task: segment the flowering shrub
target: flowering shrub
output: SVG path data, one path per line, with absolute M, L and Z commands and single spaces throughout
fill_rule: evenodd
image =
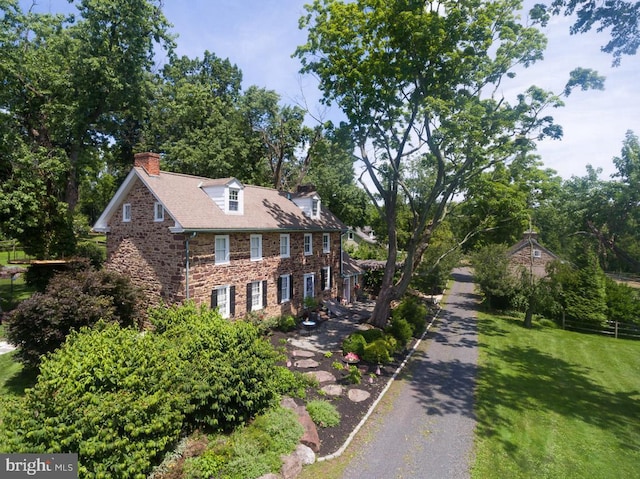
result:
M 358 362 L 359 360 L 359 356 L 351 351 L 344 356 L 344 359 L 348 362 Z

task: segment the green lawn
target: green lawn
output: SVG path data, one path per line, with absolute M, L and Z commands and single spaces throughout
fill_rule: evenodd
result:
M 511 318 L 499 318 L 480 314 L 479 319 L 480 341 L 480 366 L 477 394 L 476 462 L 472 472 L 473 479 L 496 478 L 616 478 L 637 477 L 640 466 L 640 343 L 540 327 L 530 330 L 522 328 L 522 321 Z

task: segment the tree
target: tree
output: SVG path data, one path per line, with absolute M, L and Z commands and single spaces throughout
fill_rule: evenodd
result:
M 242 72 L 227 59 L 221 59 L 206 50 L 202 58 L 191 59 L 185 56 L 172 58 L 155 80 L 153 97 L 142 129 L 141 140 L 135 149 L 163 153 L 163 169 L 182 173 L 214 178 L 235 176 L 241 181 L 265 184 L 264 165 L 260 164 L 263 154 L 259 138 L 252 130 L 241 104 L 244 100 L 241 91 Z
M 314 147 L 314 159 L 310 164 L 308 173 L 304 180 L 315 185 L 323 203 L 326 207 L 346 224 L 352 227 L 367 226 L 367 217 L 363 213 L 368 207 L 370 202 L 364 190 L 356 185 L 354 178 L 354 164 L 355 158 L 353 154 L 354 145 L 347 128 L 328 126 L 323 136 Z
M 570 34 L 585 33 L 595 27 L 598 32 L 610 29 L 610 41 L 600 49 L 613 55 L 613 66 L 619 66 L 623 54 L 634 55 L 640 45 L 640 31 L 639 27 L 640 15 L 640 3 L 620 0 L 610 0 L 603 2 L 598 2 L 591 0 L 553 0 L 549 5 L 541 4 L 536 4 L 531 12 L 531 17 L 542 21 L 545 25 L 551 14 L 556 15 L 563 14 L 567 16 L 577 14 L 577 19 L 570 28 Z
M 542 116 L 543 109 L 563 103 L 558 96 L 534 87 L 519 95 L 513 105 L 496 93 L 501 81 L 514 75 L 512 69 L 517 65 L 527 66 L 540 59 L 546 43 L 544 36 L 535 28 L 521 25 L 515 13 L 522 5 L 518 0 L 504 0 L 496 2 L 458 1 L 426 2 L 422 1 L 360 0 L 347 3 L 335 0 L 317 0 L 307 8 L 308 14 L 301 19 L 301 27 L 308 28 L 308 42 L 295 50 L 303 65 L 302 72 L 316 74 L 326 103 L 336 102 L 346 116 L 361 160 L 365 166 L 369 182 L 365 184 L 373 201 L 379 199 L 380 214 L 384 217 L 389 246 L 389 255 L 380 294 L 371 318 L 375 325 L 384 327 L 389 316 L 391 302 L 402 297 L 429 244 L 430 236 L 446 217 L 451 199 L 464 191 L 468 181 L 482 171 L 530 150 L 534 139 L 546 136 L 557 138 L 563 133 L 550 116 Z M 405 203 L 411 212 L 411 234 L 406 246 L 406 259 L 397 281 L 393 280 L 399 251 L 396 229 L 398 208 Z M 588 70 L 573 75 L 567 86 L 602 87 L 602 79 Z
M 83 0 L 77 3 L 79 17 L 22 12 L 16 0 L 5 0 L 0 5 L 0 81 L 3 86 L 0 92 L 0 129 L 4 135 L 13 135 L 23 146 L 10 156 L 10 167 L 3 171 L 2 184 L 8 179 L 28 188 L 36 186 L 38 182 L 47 183 L 46 201 L 40 209 L 48 215 L 58 215 L 39 222 L 70 230 L 72 214 L 78 201 L 78 190 L 85 167 L 96 162 L 121 131 L 124 122 L 140 118 L 147 98 L 148 74 L 152 67 L 154 47 L 158 42 L 170 49 L 172 44 L 166 33 L 167 24 L 157 0 Z M 28 240 L 29 225 L 14 227 L 19 240 Z M 1 217 L 2 223 L 25 221 L 18 207 L 16 216 Z M 25 199 L 27 208 L 33 208 L 40 200 L 32 195 Z M 51 175 L 44 163 L 54 159 L 58 164 Z M 58 249 L 37 252 L 44 255 L 61 254 Z M 21 199 L 15 195 L 8 200 L 19 206 Z M 3 187 L 0 196 L 12 196 Z M 25 168 L 43 172 L 34 175 Z M 50 204 L 53 198 L 57 204 Z
M 136 322 L 138 293 L 127 278 L 115 272 L 89 270 L 85 271 L 58 274 L 50 281 L 45 293 L 36 293 L 30 298 L 22 302 L 11 315 L 6 328 L 8 341 L 19 347 L 17 354 L 20 361 L 31 367 L 37 366 L 42 356 L 59 348 L 72 330 L 78 331 L 85 326 L 92 327 L 99 321 L 114 322 L 124 326 L 133 326 Z
M 510 305 L 510 301 L 514 294 L 518 283 L 517 279 L 510 271 L 509 266 L 508 247 L 503 244 L 493 245 L 485 245 L 472 253 L 471 259 L 474 269 L 474 280 L 485 297 L 485 300 L 489 308 L 502 308 Z

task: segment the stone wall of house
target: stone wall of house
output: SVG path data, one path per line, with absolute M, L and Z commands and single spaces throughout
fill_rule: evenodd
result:
M 267 289 L 267 305 L 263 312 L 266 316 L 275 316 L 300 313 L 303 301 L 304 291 L 303 276 L 308 273 L 315 273 L 315 298 L 322 299 L 335 298 L 339 293 L 341 287 L 340 268 L 340 233 L 331 233 L 330 250 L 327 254 L 322 251 L 322 232 L 313 233 L 312 255 L 304 255 L 303 247 L 304 233 L 290 233 L 290 258 L 280 258 L 280 232 L 262 233 L 262 260 L 255 261 L 250 258 L 250 232 L 229 234 L 230 260 L 229 264 L 215 265 L 215 234 L 199 234 L 189 242 L 191 255 L 189 282 L 190 297 L 197 303 L 211 304 L 211 292 L 217 287 L 226 285 L 235 286 L 235 317 L 243 317 L 247 312 L 247 283 L 255 281 L 266 281 Z M 292 274 L 293 294 L 291 301 L 278 304 L 278 280 L 280 275 Z M 321 282 L 321 269 L 330 265 L 331 289 L 323 292 Z
M 516 251 L 512 253 L 510 260 L 512 270 L 516 273 L 524 267 L 528 272 L 531 267 L 534 276 L 538 278 L 542 278 L 546 276 L 546 265 L 555 259 L 555 258 L 546 251 L 535 244 L 531 245 L 531 246 L 527 244 Z M 540 251 L 540 257 L 534 257 L 533 250 Z
M 162 301 L 170 303 L 175 301 L 177 297 L 184 296 L 183 285 L 181 280 L 184 268 L 184 236 L 171 234 L 168 229 L 175 224 L 166 212 L 164 221 L 154 221 L 154 196 L 138 181 L 123 203 L 131 203 L 131 222 L 122 222 L 122 204 L 110 220 L 107 244 L 107 267 L 130 277 L 135 285 L 143 291 L 144 302 L 148 306 L 156 305 Z
M 290 258 L 280 259 L 280 232 L 262 233 L 262 260 L 252 261 L 250 257 L 250 232 L 229 234 L 230 262 L 224 265 L 215 265 L 215 234 L 198 234 L 189 240 L 190 260 L 188 286 L 190 299 L 199 304 L 211 305 L 211 293 L 217 287 L 226 285 L 235 286 L 235 317 L 243 317 L 247 311 L 247 283 L 255 281 L 267 281 L 267 306 L 263 312 L 267 316 L 276 316 L 286 314 L 298 314 L 301 310 L 304 292 L 303 277 L 305 273 L 315 273 L 315 290 L 318 300 L 339 296 L 342 286 L 340 275 L 340 233 L 330 233 L 330 252 L 323 253 L 322 232 L 313 233 L 312 255 L 306 256 L 303 251 L 304 233 L 290 233 Z M 154 196 L 138 181 L 123 203 L 131 203 L 131 222 L 122 222 L 122 205 L 110 220 L 107 244 L 107 267 L 129 276 L 135 285 L 142 290 L 145 304 L 150 307 L 159 303 L 178 303 L 185 300 L 187 287 L 185 258 L 187 235 L 170 233 L 169 228 L 175 224 L 166 212 L 164 221 L 154 221 Z M 293 284 L 293 296 L 291 301 L 281 304 L 277 300 L 278 277 L 291 273 Z M 321 271 L 324 266 L 331 266 L 331 290 L 321 291 Z

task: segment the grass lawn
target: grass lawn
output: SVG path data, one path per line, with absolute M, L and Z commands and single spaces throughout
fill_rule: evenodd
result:
M 606 337 L 568 332 L 552 328 L 537 327 L 531 330 L 524 329 L 520 320 L 496 317 L 480 314 L 478 319 L 481 345 L 476 411 L 478 422 L 476 434 L 476 461 L 472 473 L 473 479 L 496 478 L 616 478 L 637 477 L 640 470 L 640 341 L 618 340 Z

